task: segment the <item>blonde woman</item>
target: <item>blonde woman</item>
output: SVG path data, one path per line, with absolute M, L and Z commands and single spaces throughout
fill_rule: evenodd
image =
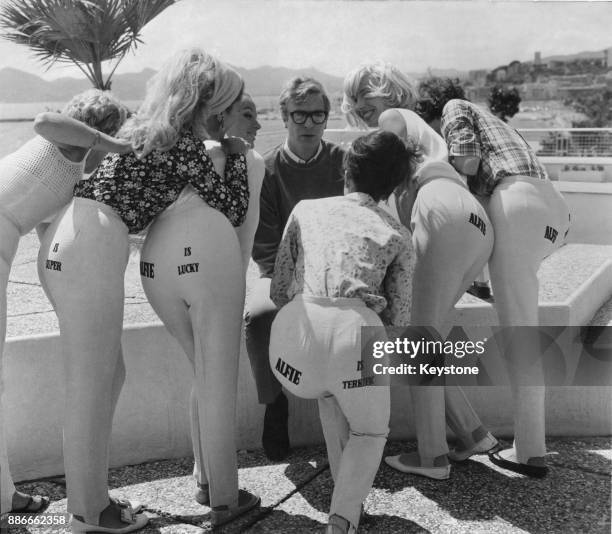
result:
M 494 236 L 492 226 L 483 207 L 470 192 L 465 181 L 448 162 L 448 154 L 444 140 L 415 113 L 404 109 L 391 109 L 383 112 L 378 120 L 381 128 L 395 133 L 410 145 L 417 144 L 423 159 L 396 194 L 398 214 L 401 222 L 410 229 L 416 261 L 412 282 L 411 325 L 434 327 L 444 340 L 448 334 L 447 322 L 454 306 L 486 263 L 493 249 Z M 474 454 L 487 452 L 497 445 L 497 441 L 485 428 L 459 387 L 413 386 L 411 392 L 418 445 L 417 452 L 385 457 L 386 463 L 397 470 L 436 479 L 448 479 L 451 469 L 448 457 L 459 462 Z M 446 429 L 447 423 L 460 441 L 459 447 L 450 452 L 446 441 Z
M 344 95 L 341 108 L 350 125 L 362 128 L 377 126 L 380 114 L 387 109 L 394 108 L 413 109 L 416 103 L 416 95 L 411 82 L 398 68 L 388 63 L 380 62 L 361 65 L 346 75 L 344 82 Z
M 185 188 L 177 201 L 159 215 L 149 229 L 141 255 L 142 285 L 151 304 L 168 329 L 184 350 L 193 368 L 194 380 L 191 395 L 191 429 L 195 462 L 194 475 L 197 486 L 195 497 L 200 504 L 211 506 L 211 522 L 218 526 L 257 505 L 259 498 L 243 490 L 238 491 L 237 469 L 234 439 L 238 366 L 247 269 L 259 216 L 259 195 L 264 175 L 264 160 L 253 150 L 246 152 L 246 168 L 248 173 L 249 203 L 246 217 L 241 225 L 232 225 L 226 216 L 203 200 L 191 186 Z M 208 139 L 205 144 L 217 172 L 221 175 L 228 161 L 222 144 L 241 143 L 225 137 L 226 131 L 244 135 L 251 144 L 258 127 L 251 99 L 243 97 L 222 114 L 210 114 L 204 125 Z M 237 131 L 236 123 L 241 120 L 249 125 L 245 131 Z M 226 90 L 230 96 L 238 87 L 229 85 Z
M 26 234 L 70 201 L 74 185 L 82 178 L 84 172 L 91 172 L 108 151 L 121 153 L 131 150 L 131 144 L 113 137 L 126 119 L 127 109 L 109 93 L 93 89 L 75 96 L 60 113 L 47 112 L 37 115 L 34 124 L 36 136 L 17 150 L 0 161 L 0 338 L 0 368 L 6 329 L 7 310 L 6 293 L 10 269 L 21 236 Z M 31 513 L 44 511 L 49 502 L 47 498 L 29 496 L 15 490 L 9 470 L 3 429 L 1 397 L 0 398 L 0 514 L 8 512 Z M 0 397 L 2 392 L 0 376 Z
M 182 51 L 167 61 L 151 81 L 141 108 L 125 125 L 120 135 L 129 141 L 137 154 L 108 156 L 91 178 L 76 185 L 74 199 L 55 220 L 45 234 L 39 258 L 41 279 L 58 315 L 66 363 L 66 411 L 64 429 L 64 454 L 69 512 L 73 514 L 73 532 L 129 532 L 143 527 L 148 519 L 144 513 L 109 498 L 107 480 L 109 442 L 114 412 L 125 374 L 121 345 L 125 270 L 129 252 L 128 234 L 142 231 L 152 220 L 177 199 L 185 187 L 190 185 L 209 206 L 220 211 L 235 227 L 243 224 L 249 203 L 249 191 L 243 146 L 228 149 L 237 153 L 228 156 L 224 176 L 217 174 L 204 145 L 207 121 L 211 116 L 220 121 L 231 112 L 242 92 L 242 80 L 237 73 L 200 49 Z M 220 506 L 232 511 L 237 507 L 238 487 L 232 496 L 226 494 Z

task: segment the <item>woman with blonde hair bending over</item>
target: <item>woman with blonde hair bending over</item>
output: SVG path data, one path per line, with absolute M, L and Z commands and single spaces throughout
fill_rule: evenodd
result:
M 113 137 L 126 119 L 127 109 L 108 92 L 93 89 L 74 96 L 61 113 L 47 112 L 39 114 L 34 121 L 34 129 L 37 135 L 17 150 L 0 161 L 0 325 L 0 369 L 6 330 L 7 310 L 6 293 L 10 269 L 17 249 L 20 237 L 28 233 L 71 200 L 73 187 L 83 176 L 83 172 L 91 172 L 108 151 L 115 152 L 131 151 L 131 144 Z M 3 429 L 1 396 L 2 392 L 2 379 L 0 375 L 0 514 L 11 512 L 31 513 L 43 511 L 49 501 L 45 498 L 31 497 L 16 491 L 10 475 Z
M 466 182 L 448 162 L 448 154 L 444 140 L 415 113 L 404 109 L 389 109 L 380 114 L 379 123 L 382 129 L 394 132 L 410 145 L 417 144 L 422 152 L 422 161 L 396 194 L 398 214 L 401 222 L 411 230 L 416 261 L 412 282 L 411 325 L 433 327 L 444 340 L 450 331 L 447 324 L 454 306 L 486 263 L 492 251 L 494 239 L 492 226 L 483 207 L 468 189 Z M 413 386 L 411 392 L 419 451 L 385 458 L 387 464 L 403 472 L 421 475 L 436 479 L 447 479 L 451 473 L 447 455 L 453 460 L 464 460 L 473 454 L 486 452 L 497 445 L 497 441 L 484 427 L 459 386 Z M 450 426 L 460 442 L 459 448 L 449 452 L 446 440 L 446 423 Z
M 341 108 L 350 125 L 363 128 L 377 126 L 380 114 L 387 109 L 394 108 L 413 109 L 416 103 L 416 96 L 411 82 L 401 71 L 391 64 L 382 62 L 361 65 L 347 74 L 344 80 L 344 95 Z
M 143 288 L 153 308 L 188 356 L 194 371 L 194 386 L 191 393 L 191 428 L 195 464 L 194 471 L 197 487 L 195 498 L 200 504 L 212 506 L 211 519 L 214 525 L 222 524 L 257 504 L 256 497 L 243 490 L 238 493 L 237 467 L 234 443 L 238 366 L 247 269 L 259 216 L 259 196 L 264 175 L 264 165 L 262 157 L 251 149 L 246 155 L 250 196 L 247 214 L 243 224 L 234 228 L 223 213 L 205 202 L 190 185 L 185 188 L 177 201 L 160 215 L 150 227 L 141 255 L 141 276 Z M 205 123 L 206 147 L 218 173 L 223 173 L 227 158 L 222 145 L 230 143 L 240 146 L 241 140 L 224 138 L 225 131 L 233 126 L 243 110 L 244 99 L 235 101 L 238 78 L 223 77 L 218 66 L 216 80 L 233 82 L 217 85 Z M 224 107 L 229 100 L 233 103 L 230 108 Z
M 414 135 L 425 153 L 425 163 L 437 163 L 425 169 L 430 179 L 442 171 L 441 177 L 453 179 L 437 180 L 421 190 L 416 206 L 436 205 L 445 211 L 445 222 L 454 221 L 467 206 L 471 206 L 480 214 L 484 211 L 474 204 L 476 200 L 457 183 L 457 172 L 448 173 L 446 148 L 442 139 L 408 110 L 416 106 L 416 93 L 407 77 L 391 65 L 379 63 L 359 67 L 347 75 L 344 84 L 345 93 L 343 107 L 349 121 L 365 123 L 370 126 L 382 125 L 407 140 L 407 135 Z M 484 452 L 496 444 L 496 440 L 484 429 L 462 391 L 456 387 L 448 388 L 445 394 L 440 388 L 416 388 L 411 389 L 420 448 L 418 454 L 387 458 L 387 462 L 403 471 L 438 479 L 447 479 L 450 474 L 445 420 L 461 441 L 460 450 L 450 452 L 451 459 L 462 460 L 477 452 Z M 462 234 L 461 239 L 467 243 L 471 238 L 479 253 L 472 258 L 465 257 L 465 251 L 459 249 L 454 270 L 449 269 L 445 283 L 435 284 L 428 281 L 432 272 L 439 273 L 444 262 L 431 264 L 432 258 L 439 256 L 448 243 L 448 234 L 453 224 L 433 229 L 428 221 L 428 210 L 420 209 L 419 224 L 411 223 L 412 209 L 406 201 L 414 202 L 418 180 L 409 180 L 402 202 L 398 202 L 395 191 L 389 198 L 394 207 L 390 210 L 404 224 L 414 230 L 413 241 L 416 247 L 417 265 L 412 285 L 413 297 L 411 324 L 440 328 L 463 291 L 464 275 L 473 271 L 472 261 L 485 264 L 480 258 L 489 245 L 491 233 L 483 240 L 469 233 Z M 453 204 L 446 195 L 431 203 L 433 191 L 443 186 L 452 186 L 464 204 Z
M 121 345 L 124 297 L 124 275 L 129 253 L 128 235 L 144 230 L 153 219 L 177 199 L 186 186 L 190 185 L 209 206 L 223 213 L 235 227 L 243 224 L 249 203 L 249 192 L 245 158 L 242 147 L 228 157 L 224 176 L 216 172 L 202 139 L 208 117 L 228 114 L 242 93 L 242 80 L 238 74 L 198 48 L 184 51 L 171 58 L 152 79 L 141 108 L 126 124 L 120 135 L 128 139 L 138 154 L 114 155 L 106 158 L 92 177 L 78 184 L 74 192 L 75 198 L 57 217 L 45 234 L 39 258 L 41 279 L 58 315 L 66 363 L 66 411 L 64 429 L 64 454 L 69 512 L 73 514 L 73 532 L 129 532 L 143 527 L 148 519 L 144 513 L 109 498 L 107 480 L 109 442 L 113 416 L 125 374 Z M 218 499 L 212 495 L 213 504 L 226 512 L 238 509 L 238 491 L 236 487 Z

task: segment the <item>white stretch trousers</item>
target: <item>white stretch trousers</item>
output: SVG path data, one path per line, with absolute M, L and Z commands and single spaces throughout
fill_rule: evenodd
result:
M 318 399 L 321 422 L 326 443 L 331 471 L 335 483 L 329 515 L 336 514 L 348 519 L 357 529 L 362 505 L 370 490 L 379 466 L 389 429 L 390 405 L 390 392 L 387 386 L 362 386 L 361 379 L 361 326 L 382 326 L 380 318 L 359 299 L 317 297 L 298 295 L 279 311 L 272 325 L 270 345 L 270 363 L 276 377 L 287 390 L 300 397 Z
M 419 190 L 412 213 L 411 223 L 416 260 L 412 288 L 411 324 L 434 327 L 444 339 L 450 330 L 445 326 L 456 303 L 486 265 L 492 251 L 494 238 L 492 225 L 483 207 L 464 185 L 453 179 L 439 178 L 425 183 Z M 422 466 L 431 467 L 436 457 L 447 454 L 446 428 L 447 424 L 467 448 L 475 442 L 471 433 L 482 425 L 461 388 L 457 386 L 424 386 L 411 388 L 419 455 Z
M 1 287 L 0 302 L 0 514 L 8 512 L 12 509 L 12 499 L 15 489 L 10 472 L 4 426 L 2 395 L 3 391 L 3 371 L 2 360 L 6 335 L 7 313 L 7 288 L 11 266 L 19 243 L 20 231 L 12 220 L 0 213 L 0 283 Z
M 563 244 L 569 228 L 570 218 L 569 209 L 562 196 L 550 181 L 520 176 L 515 176 L 502 179 L 493 192 L 486 207 L 495 231 L 495 242 L 489 266 L 496 308 L 501 326 L 535 326 L 539 325 L 538 312 L 538 300 L 539 286 L 537 272 L 543 259 Z M 537 333 L 533 331 L 531 335 L 523 328 L 518 335 L 509 335 L 502 351 L 507 364 L 513 396 L 515 447 L 518 461 L 525 464 L 530 457 L 541 457 L 545 455 L 545 391 L 542 361 Z
M 226 217 L 206 204 L 195 194 L 188 194 L 157 217 L 150 228 L 141 253 L 141 279 L 148 300 L 171 334 L 177 339 L 192 365 L 194 376 L 191 397 L 191 425 L 195 462 L 194 473 L 199 483 L 209 483 L 211 506 L 227 505 L 234 506 L 238 503 L 238 477 L 235 438 L 235 419 L 238 367 L 245 286 L 243 263 L 238 238 L 234 229 Z
M 107 477 L 108 467 L 108 452 L 114 412 L 125 377 L 125 372 L 121 344 L 124 303 L 124 276 L 129 254 L 128 229 L 113 209 L 103 204 L 89 199 L 76 198 L 63 209 L 44 234 L 38 264 L 41 282 L 58 316 L 64 357 L 65 390 L 64 457 L 69 512 L 83 517 L 86 523 L 97 524 L 101 511 L 109 505 Z

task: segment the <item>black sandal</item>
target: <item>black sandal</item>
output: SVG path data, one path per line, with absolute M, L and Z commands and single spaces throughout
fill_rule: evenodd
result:
M 502 451 L 498 450 L 488 454 L 489 459 L 491 462 L 499 467 L 533 478 L 544 478 L 548 473 L 548 467 L 545 466 L 529 464 L 531 457 L 526 464 L 512 461 L 504 458 L 499 454 Z

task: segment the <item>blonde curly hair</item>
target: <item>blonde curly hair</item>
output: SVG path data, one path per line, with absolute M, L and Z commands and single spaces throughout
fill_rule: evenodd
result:
M 184 130 L 200 131 L 204 130 L 204 120 L 213 110 L 209 110 L 209 102 L 215 93 L 215 86 L 231 85 L 231 94 L 240 99 L 243 88 L 242 78 L 234 71 L 220 62 L 215 58 L 199 48 L 192 48 L 180 52 L 169 59 L 149 82 L 145 98 L 136 114 L 129 119 L 119 135 L 130 140 L 136 152 L 145 155 L 154 150 L 166 151 L 172 148 Z
M 416 103 L 416 94 L 411 82 L 401 71 L 391 64 L 380 61 L 368 64 L 363 64 L 347 74 L 343 85 L 344 95 L 341 109 L 350 125 L 362 128 L 367 128 L 366 124 L 358 115 L 354 109 L 359 96 L 372 97 L 382 97 L 386 106 L 390 108 L 396 108 L 413 109 Z
M 61 113 L 80 121 L 103 133 L 113 136 L 117 133 L 124 123 L 130 113 L 127 107 L 120 102 L 113 94 L 108 91 L 104 91 L 97 89 L 91 89 L 76 95 L 66 104 Z

